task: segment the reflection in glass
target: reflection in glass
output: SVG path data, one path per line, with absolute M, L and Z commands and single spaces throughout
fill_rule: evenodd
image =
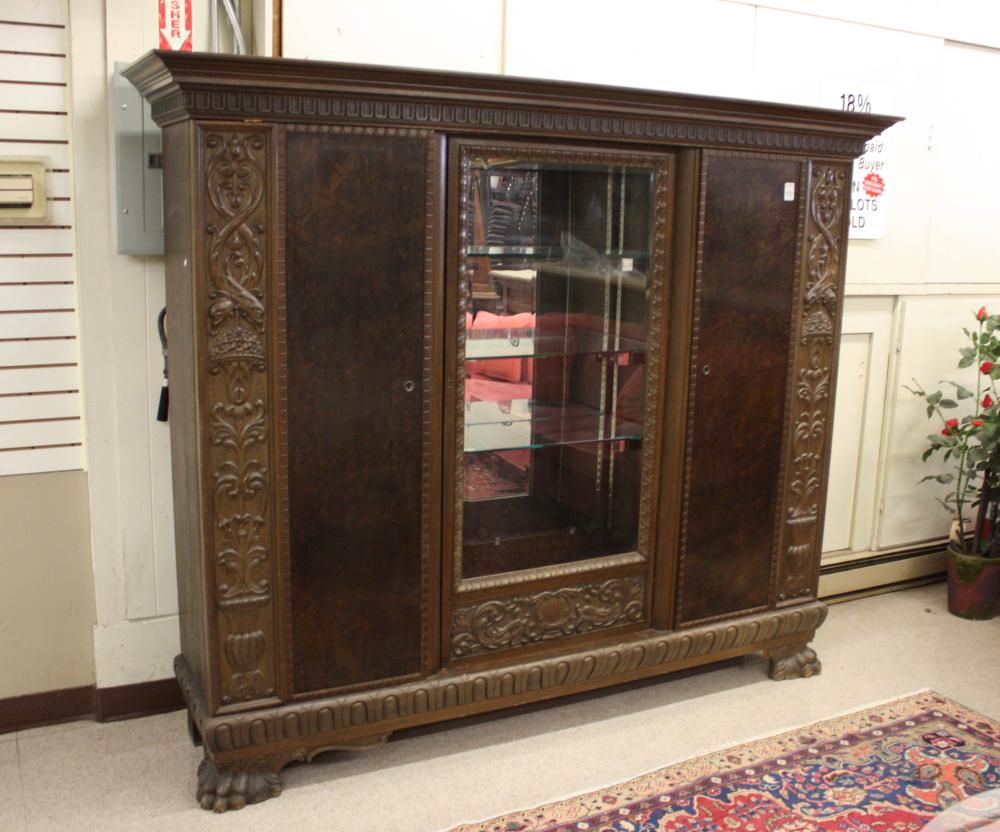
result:
M 594 557 L 636 549 L 643 435 L 653 170 L 642 168 L 471 156 L 464 160 L 461 275 L 465 312 L 462 576 L 473 577 Z

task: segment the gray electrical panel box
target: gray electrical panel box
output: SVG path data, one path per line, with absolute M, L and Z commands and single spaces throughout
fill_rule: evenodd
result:
M 160 128 L 152 121 L 149 105 L 119 72 L 126 64 L 116 64 L 113 82 L 113 93 L 115 125 L 117 239 L 117 251 L 121 254 L 146 255 L 163 255 L 164 247 L 162 188 L 162 141 Z

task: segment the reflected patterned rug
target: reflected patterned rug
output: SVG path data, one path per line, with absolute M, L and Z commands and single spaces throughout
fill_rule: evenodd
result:
M 1000 831 L 1000 760 L 1000 723 L 937 694 L 925 692 L 667 767 L 620 784 L 552 804 L 457 828 L 454 832 L 786 832 L 905 832 L 932 827 L 943 830 Z

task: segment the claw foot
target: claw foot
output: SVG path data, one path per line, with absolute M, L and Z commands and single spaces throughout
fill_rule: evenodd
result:
M 280 795 L 282 790 L 282 782 L 280 774 L 277 770 L 269 770 L 266 766 L 258 767 L 237 763 L 232 766 L 218 766 L 211 760 L 205 757 L 199 765 L 196 797 L 203 809 L 219 812 L 242 809 L 245 805 L 260 802 Z
M 821 674 L 822 666 L 814 650 L 804 644 L 793 644 L 769 650 L 770 664 L 770 678 L 778 681 L 812 676 Z

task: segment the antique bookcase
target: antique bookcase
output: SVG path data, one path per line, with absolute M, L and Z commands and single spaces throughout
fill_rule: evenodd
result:
M 756 651 L 767 652 L 775 679 L 812 675 L 821 667 L 807 644 L 826 614 L 816 597 L 853 158 L 895 119 L 771 104 L 528 80 L 298 61 L 155 52 L 126 70 L 163 128 L 172 440 L 182 655 L 175 662 L 195 741 L 205 744 L 197 798 L 220 812 L 279 794 L 281 767 L 330 749 L 352 749 L 382 743 L 396 729 L 624 682 Z

